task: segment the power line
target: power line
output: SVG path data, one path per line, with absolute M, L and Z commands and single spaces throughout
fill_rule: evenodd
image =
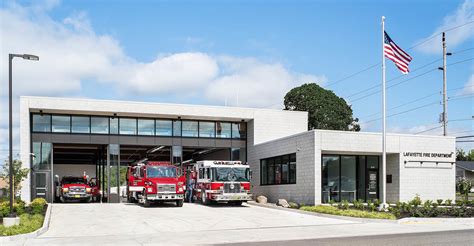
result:
M 334 82 L 330 83 L 326 85 L 325 86 L 325 87 L 329 87 L 339 83 L 343 81 L 353 77 L 359 74 L 369 70 L 381 64 L 380 61 L 379 63 L 372 65 L 359 71 L 345 77 Z
M 474 23 L 474 21 L 470 21 L 460 25 L 452 27 L 443 31 L 436 33 L 424 40 L 416 44 L 408 49 L 409 50 L 410 50 L 425 43 L 443 33 L 444 32 L 448 32 L 467 25 Z
M 385 88 L 388 89 L 394 87 L 412 80 L 419 77 L 423 76 L 439 69 L 435 68 L 434 68 L 432 69 L 427 71 L 414 77 L 412 77 L 408 79 L 402 81 L 388 86 Z M 353 100 L 351 100 L 351 103 L 361 100 L 373 95 L 377 94 L 381 92 L 380 88 L 379 90 L 376 91 L 357 98 Z M 467 59 L 452 63 L 447 65 L 448 66 L 456 65 L 462 63 L 472 60 L 474 60 L 474 58 L 471 58 Z M 380 85 L 380 84 L 376 86 L 377 87 L 381 86 Z
M 399 115 L 410 112 L 423 108 L 424 108 L 437 104 L 441 103 L 439 101 L 435 101 L 418 107 L 413 108 L 403 111 L 389 115 L 385 118 L 388 118 Z M 368 123 L 380 120 L 382 119 L 382 117 L 371 120 L 363 122 L 366 123 Z
M 432 128 L 422 131 L 415 133 L 415 135 L 431 131 L 442 127 L 443 126 L 439 126 Z

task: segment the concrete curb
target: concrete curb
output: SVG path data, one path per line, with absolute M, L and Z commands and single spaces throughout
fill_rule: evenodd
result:
M 43 223 L 42 227 L 35 231 L 29 233 L 16 235 L 10 236 L 0 236 L 0 244 L 11 242 L 16 242 L 24 240 L 31 238 L 35 238 L 47 231 L 49 228 L 50 219 L 52 207 L 51 204 L 48 204 Z
M 253 201 L 246 202 L 251 206 L 255 206 L 273 209 L 292 212 L 297 213 L 315 216 L 329 218 L 337 219 L 355 222 L 364 223 L 390 223 L 394 224 L 399 223 L 398 220 L 377 219 L 363 218 L 352 217 L 327 214 L 318 213 L 314 212 L 310 212 L 297 209 L 285 208 L 267 204 L 260 204 Z

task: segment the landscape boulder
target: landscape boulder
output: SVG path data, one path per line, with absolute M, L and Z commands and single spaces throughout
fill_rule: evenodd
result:
M 284 199 L 278 199 L 277 205 L 282 207 L 286 208 L 290 207 L 289 203 Z
M 265 196 L 258 196 L 256 199 L 256 201 L 257 203 L 266 204 L 268 200 Z

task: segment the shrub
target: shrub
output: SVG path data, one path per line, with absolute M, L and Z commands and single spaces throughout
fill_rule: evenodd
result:
M 364 218 L 383 219 L 390 219 L 392 220 L 397 218 L 393 215 L 394 214 L 383 212 L 371 212 L 352 209 L 343 210 L 336 207 L 328 206 L 306 206 L 299 208 L 305 211 L 321 213 L 336 215 Z
M 44 210 L 45 206 L 47 203 L 47 201 L 43 198 L 35 198 L 31 203 L 30 205 L 32 213 L 35 214 L 42 214 Z
M 295 202 L 289 202 L 289 204 L 290 208 L 294 208 L 297 209 L 301 206 L 297 203 Z
M 376 198 L 373 202 L 375 206 L 375 207 L 379 207 L 381 205 L 381 201 L 377 199 Z
M 13 226 L 9 227 L 5 227 L 2 225 L 0 225 L 0 236 L 7 236 L 21 234 L 32 232 L 40 228 L 41 228 L 42 224 L 43 224 L 44 216 L 39 214 L 35 215 L 23 214 L 21 215 L 20 216 L 20 225 Z
M 3 218 L 4 217 L 8 216 L 9 212 L 10 212 L 9 203 L 8 201 L 4 201 L 6 202 L 1 202 L 0 205 L 0 214 Z
M 421 205 L 422 203 L 420 196 L 418 194 L 408 203 L 411 205 L 415 207 L 417 207 Z
M 9 215 L 10 213 L 10 205 L 9 201 L 5 201 L 0 203 L 0 215 L 1 217 L 5 217 Z M 19 200 L 13 204 L 13 206 L 14 212 L 18 215 L 24 214 L 25 212 L 25 204 L 23 201 Z
M 452 204 L 452 200 L 450 199 L 446 199 L 444 204 L 448 206 L 451 206 Z
M 443 201 L 443 199 L 437 199 L 437 203 L 438 205 L 442 205 Z
M 431 200 L 427 200 L 423 203 L 423 207 L 426 209 L 432 208 L 431 207 L 433 203 Z
M 363 200 L 359 199 L 360 200 L 355 200 L 353 201 L 354 209 L 363 210 L 364 208 L 364 204 Z
M 459 191 L 462 196 L 463 194 L 465 200 L 468 200 L 468 196 L 470 192 L 471 188 L 472 190 L 473 185 L 471 181 L 465 178 L 461 178 L 457 180 L 456 185 L 457 190 Z
M 336 202 L 334 200 L 330 199 L 328 203 L 330 204 L 328 205 L 334 206 L 332 205 Z
M 349 202 L 347 200 L 343 200 L 338 206 L 339 210 L 340 209 L 346 210 L 349 209 Z

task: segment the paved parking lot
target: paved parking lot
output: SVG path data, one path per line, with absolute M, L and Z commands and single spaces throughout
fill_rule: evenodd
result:
M 25 241 L 26 245 L 43 244 L 41 245 L 88 244 L 140 245 L 149 244 L 179 245 L 248 242 L 307 239 L 356 235 L 374 235 L 390 232 L 397 233 L 433 230 L 443 230 L 443 227 L 438 227 L 434 224 L 422 225 L 403 225 L 392 223 L 369 223 L 322 217 L 292 212 L 246 205 L 239 207 L 217 206 L 205 206 L 198 204 L 189 204 L 185 203 L 184 207 L 164 206 L 145 208 L 135 204 L 53 204 L 49 230 L 38 238 Z M 458 226 L 460 230 L 467 227 Z

